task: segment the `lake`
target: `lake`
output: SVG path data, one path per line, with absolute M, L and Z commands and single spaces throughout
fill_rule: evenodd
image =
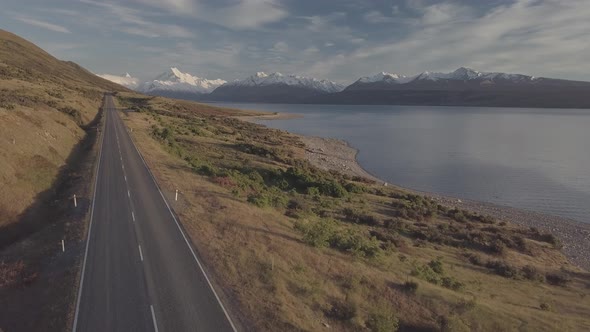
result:
M 494 203 L 565 217 L 584 222 L 590 222 L 590 128 L 590 110 L 409 106 L 313 105 L 216 103 L 215 105 L 246 109 L 300 114 L 304 117 L 297 119 L 258 121 L 265 125 L 301 134 L 343 139 L 359 150 L 358 161 L 368 172 L 390 183 L 417 190 Z

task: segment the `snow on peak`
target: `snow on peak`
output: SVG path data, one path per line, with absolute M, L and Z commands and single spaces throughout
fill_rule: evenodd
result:
M 257 72 L 256 74 L 241 80 L 236 80 L 225 85 L 230 86 L 264 86 L 276 84 L 281 84 L 291 86 L 303 87 L 330 93 L 342 91 L 345 86 L 331 81 L 295 75 L 284 75 L 278 72 L 267 74 L 263 72 Z
M 100 77 L 115 83 L 126 87 L 131 89 L 135 89 L 139 86 L 140 82 L 141 81 L 137 78 L 132 77 L 129 73 L 126 73 L 125 76 L 121 76 L 106 74 L 98 74 L 96 75 Z
M 358 81 L 358 82 L 363 83 L 372 83 L 379 82 L 383 81 L 389 83 L 397 83 L 399 84 L 408 82 L 412 77 L 408 77 L 408 76 L 390 73 L 384 72 L 382 72 L 375 75 L 368 77 L 361 77 Z
M 379 73 L 373 76 L 365 77 L 361 77 L 356 83 L 368 83 L 383 82 L 389 84 L 403 84 L 415 81 L 427 81 L 450 80 L 462 81 L 477 80 L 487 80 L 491 81 L 498 80 L 508 80 L 514 82 L 532 81 L 536 79 L 535 77 L 518 74 L 511 74 L 495 72 L 481 72 L 465 67 L 461 67 L 452 72 L 446 73 L 425 71 L 419 74 L 412 76 L 408 76 L 384 72 Z
M 147 93 L 156 90 L 161 90 L 181 92 L 208 93 L 212 91 L 219 86 L 227 82 L 220 79 L 211 80 L 194 76 L 188 73 L 184 73 L 175 67 L 171 67 L 170 69 L 156 77 L 154 80 L 143 83 L 139 90 Z

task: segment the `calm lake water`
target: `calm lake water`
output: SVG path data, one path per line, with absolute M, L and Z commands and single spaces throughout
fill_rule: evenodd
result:
M 367 171 L 388 182 L 412 189 L 501 204 L 566 217 L 590 223 L 590 110 L 485 108 L 477 107 L 359 106 L 252 104 L 223 103 L 228 107 L 303 114 L 304 118 L 284 120 L 259 121 L 268 126 L 302 134 L 343 139 L 359 150 L 358 161 Z

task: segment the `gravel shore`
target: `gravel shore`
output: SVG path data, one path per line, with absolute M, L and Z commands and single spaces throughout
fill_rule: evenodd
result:
M 573 264 L 590 272 L 590 225 L 565 218 L 504 206 L 452 197 L 431 193 L 420 192 L 404 188 L 402 189 L 431 197 L 445 205 L 458 207 L 494 217 L 499 220 L 509 222 L 527 227 L 535 227 L 541 230 L 549 231 L 561 239 L 563 245 L 563 252 Z M 347 142 L 336 139 L 306 136 L 299 136 L 306 145 L 306 158 L 317 167 L 326 170 L 336 170 L 348 175 L 365 177 L 380 182 L 384 182 L 364 170 L 356 161 L 357 150 L 349 146 Z

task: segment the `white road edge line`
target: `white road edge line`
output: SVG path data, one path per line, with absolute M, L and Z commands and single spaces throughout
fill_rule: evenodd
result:
M 130 191 L 128 189 L 128 197 L 130 197 Z
M 131 135 L 127 133 L 131 141 L 133 146 L 140 157 L 146 169 L 150 175 L 171 215 L 176 224 L 188 247 L 198 265 L 215 297 L 226 317 L 232 328 L 234 332 L 238 332 L 228 313 L 214 288 L 202 265 L 195 253 L 187 238 L 174 215 L 155 178 L 137 147 Z M 154 317 L 154 323 L 155 321 L 155 315 Z
M 158 332 L 158 330 L 156 318 L 154 310 L 153 305 L 150 305 L 151 312 L 153 321 L 153 325 L 154 325 L 155 332 Z
M 76 332 L 82 293 L 84 280 L 85 270 L 89 247 L 89 243 L 92 229 L 93 219 L 97 188 L 99 174 L 103 147 L 105 134 L 106 125 L 107 121 L 108 113 L 103 105 L 103 110 L 105 117 L 104 126 L 101 135 L 101 141 L 99 151 L 98 161 L 96 171 L 94 187 L 93 200 L 91 209 L 91 213 L 88 232 L 86 241 L 86 245 L 83 264 L 82 267 L 80 282 L 78 290 L 76 306 L 75 314 L 72 331 Z
M 141 245 L 138 245 L 139 248 L 140 258 L 143 263 L 143 256 L 142 252 Z
M 134 222 L 135 220 L 135 218 L 133 210 L 131 213 L 132 213 L 132 218 Z
M 127 178 L 126 175 L 124 176 L 125 182 L 127 182 Z

